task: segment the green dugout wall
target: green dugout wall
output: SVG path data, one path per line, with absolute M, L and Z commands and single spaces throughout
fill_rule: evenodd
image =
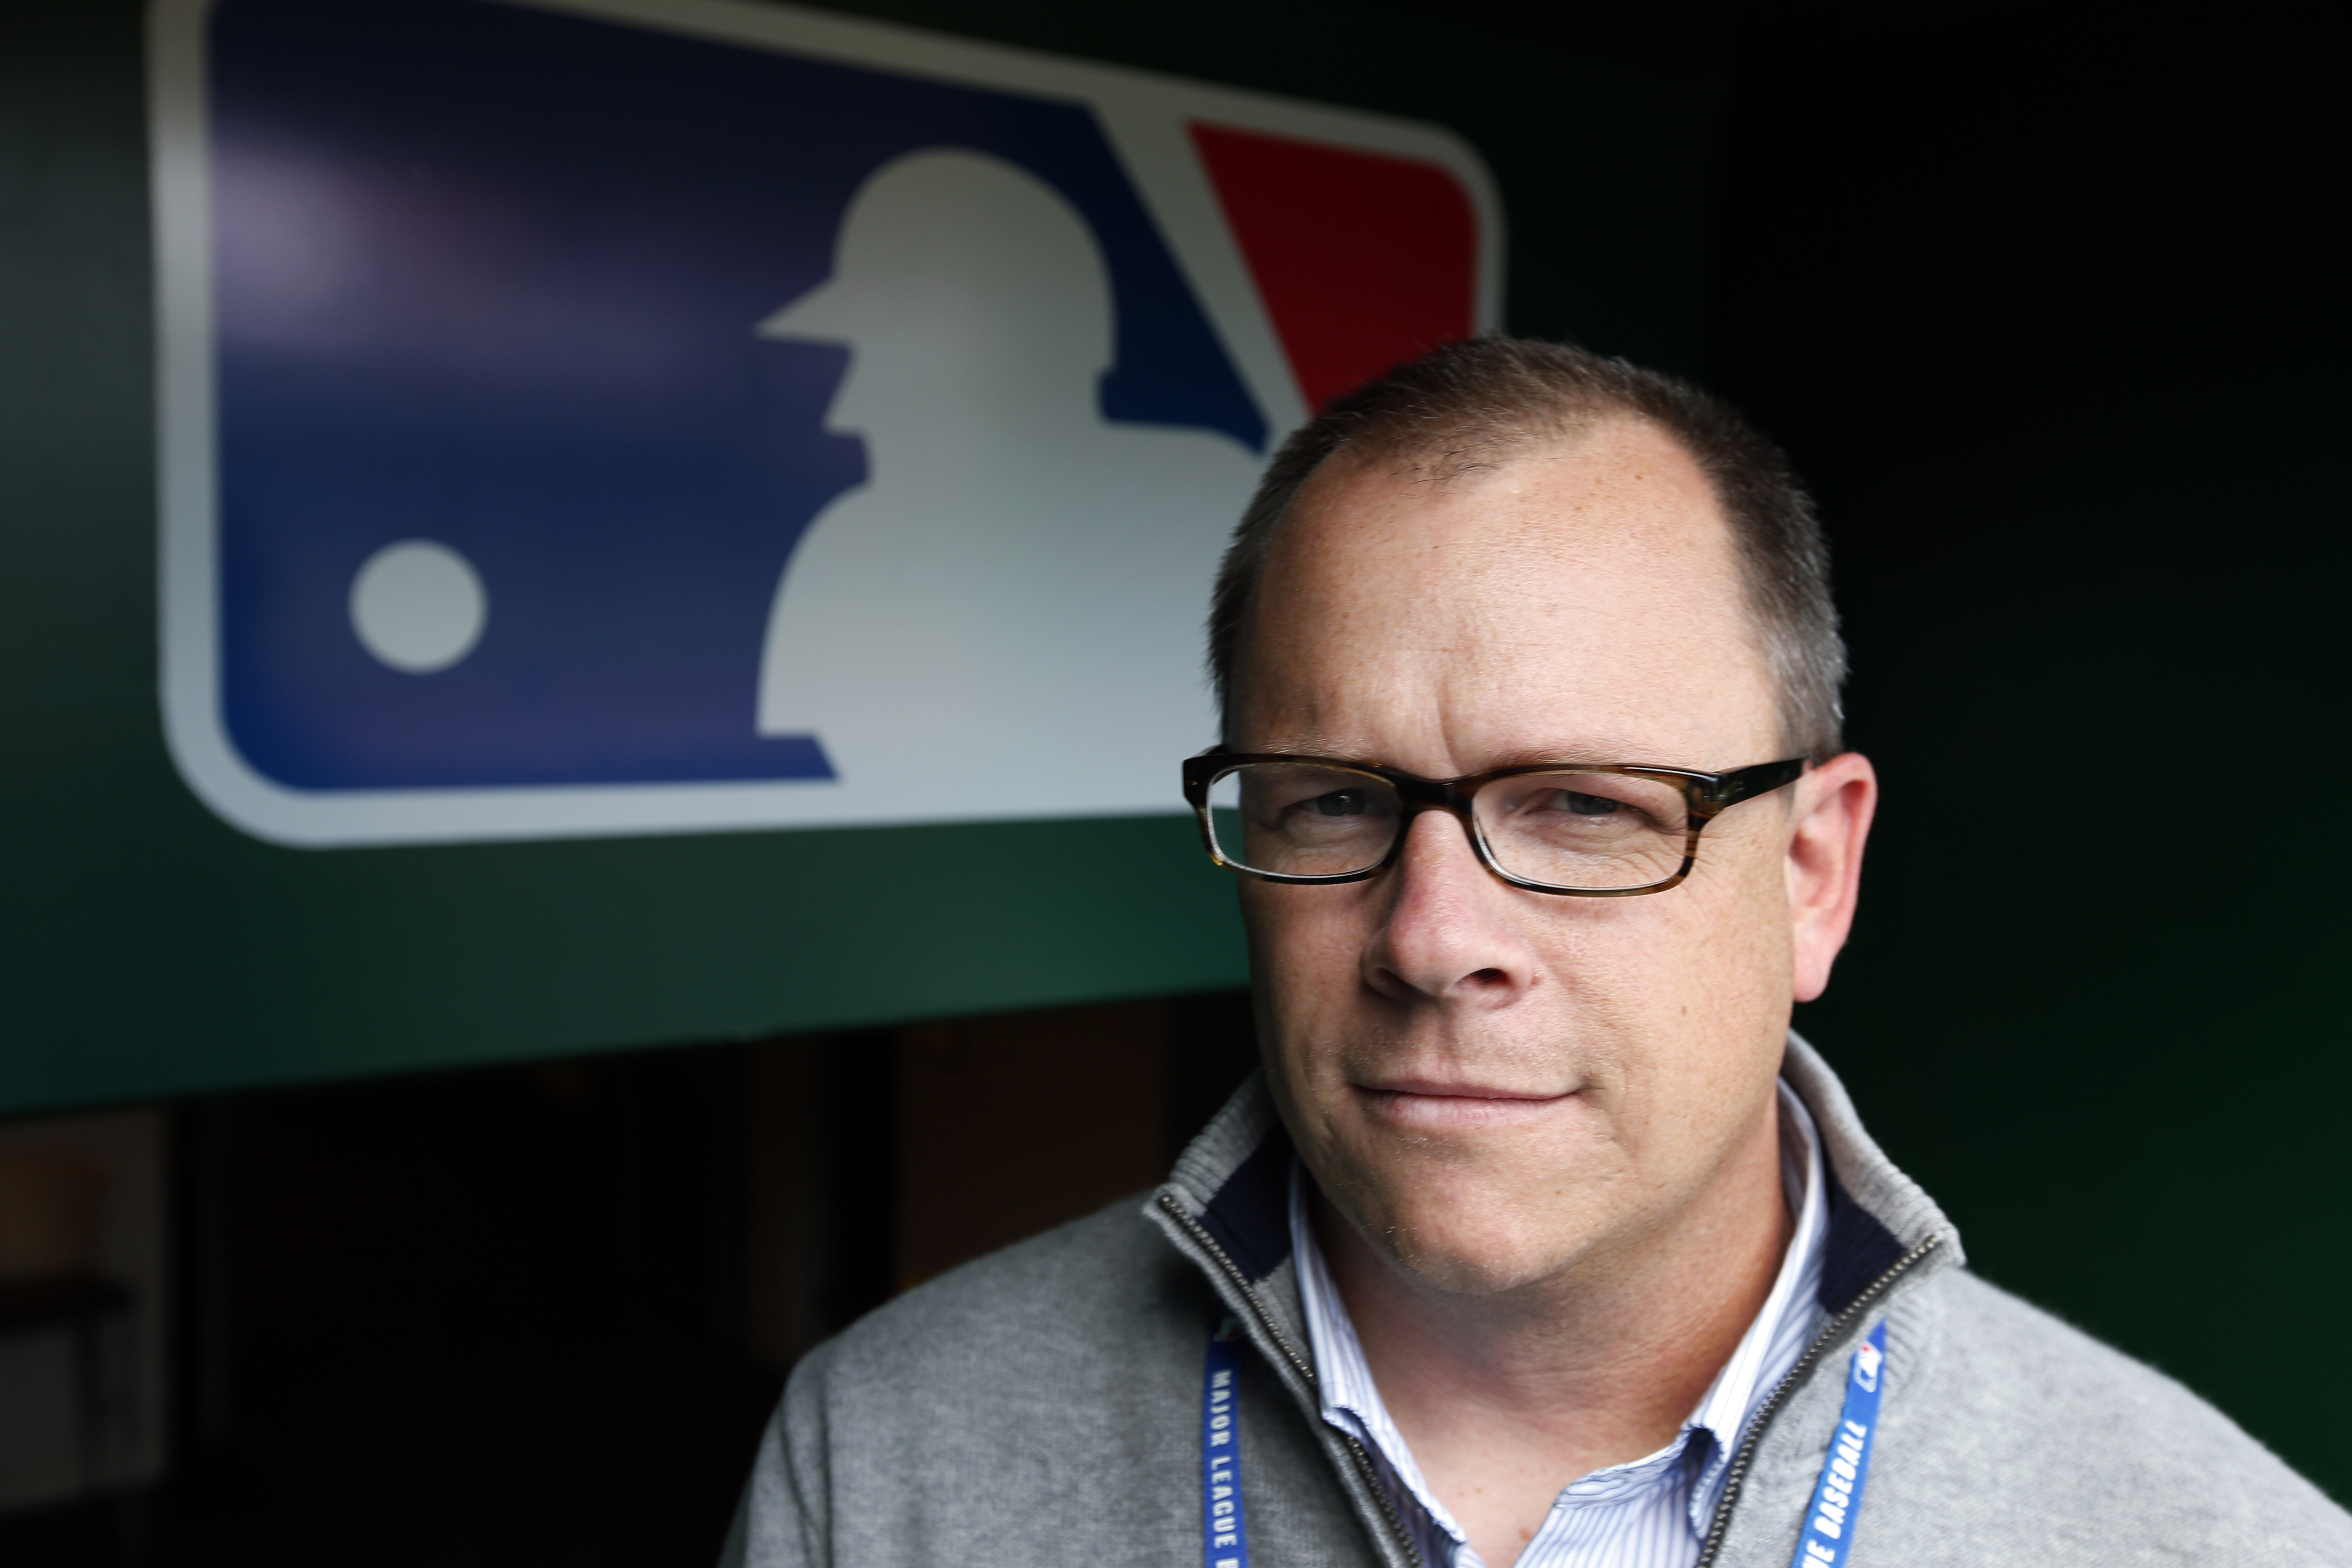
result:
M 1244 979 L 1229 891 L 1179 816 L 833 831 L 746 832 L 414 847 L 285 848 L 245 835 L 212 815 L 174 774 L 156 714 L 154 342 L 140 14 L 129 5 L 19 12 L 8 57 L 8 318 L 5 623 L 17 653 L 7 694 L 10 817 L 11 1015 L 0 1105 L 21 1110 L 480 1061 L 1217 988 Z M 1266 36 L 1236 64 L 1231 51 L 1088 37 L 1039 18 L 1011 40 L 1451 125 L 1475 146 L 1502 148 L 1505 185 L 1538 186 L 1555 163 L 1561 113 L 1576 127 L 1593 207 L 1570 229 L 1598 224 L 1640 240 L 1582 248 L 1583 261 L 1517 286 L 1539 309 L 1584 297 L 1593 326 L 1635 353 L 1695 364 L 1703 331 L 1713 76 L 1684 66 L 1588 69 L 1572 107 L 1532 75 L 1514 92 L 1473 91 L 1470 46 L 1424 21 L 1400 19 L 1329 55 L 1302 12 L 1293 37 Z M 1566 257 L 1561 221 L 1530 188 L 1525 233 L 1541 256 Z
M 1205 5 L 1163 12 L 938 0 L 870 8 L 913 25 L 1446 125 L 1485 158 L 1508 217 L 1507 321 L 1706 377 L 1789 444 L 1831 520 L 1856 661 L 1851 727 L 1888 783 L 1860 927 L 1831 994 L 1798 1020 L 1840 1067 L 1879 1138 L 1954 1214 L 1979 1269 L 2183 1378 L 2341 1496 L 2352 1487 L 2328 1415 L 2352 1390 L 2341 1328 L 2344 874 L 2331 789 L 2342 768 L 2343 331 L 2328 217 L 2344 111 L 2306 22 L 2256 7 L 2190 30 L 1986 4 L 1901 18 L 1796 6 L 1697 7 L 1652 17 L 1514 2 Z M 268 847 L 221 824 L 181 786 L 162 748 L 155 690 L 151 296 L 139 8 L 104 3 L 12 8 L 0 32 L 0 847 L 7 908 L 0 1106 L 16 1112 L 487 1060 L 1222 987 L 1243 975 L 1228 893 L 1177 818 L 310 852 Z

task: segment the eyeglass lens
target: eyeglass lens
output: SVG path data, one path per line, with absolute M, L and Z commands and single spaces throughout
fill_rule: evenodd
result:
M 1664 783 L 1623 775 L 1562 770 L 1505 777 L 1486 784 L 1474 797 L 1473 816 L 1495 863 L 1511 876 L 1549 886 L 1596 890 L 1645 887 L 1675 875 L 1685 858 L 1689 813 L 1683 792 Z M 1220 775 L 1210 790 L 1210 822 L 1219 853 L 1243 868 L 1285 876 L 1342 876 L 1369 869 L 1387 858 L 1406 818 L 1395 786 L 1377 775 L 1343 768 L 1292 763 L 1251 763 Z

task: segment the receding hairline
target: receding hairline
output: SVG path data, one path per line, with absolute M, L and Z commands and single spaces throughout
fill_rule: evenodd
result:
M 1637 408 L 1611 406 L 1592 410 L 1591 416 L 1549 426 L 1480 432 L 1474 436 L 1433 436 L 1420 440 L 1370 439 L 1349 442 L 1329 454 L 1305 478 L 1276 520 L 1266 540 L 1269 551 L 1301 502 L 1328 483 L 1344 482 L 1386 468 L 1391 478 L 1443 488 L 1496 476 L 1524 462 L 1570 455 L 1616 431 L 1638 431 L 1655 436 L 1688 466 L 1688 473 L 1703 489 L 1727 539 L 1738 533 L 1726 498 L 1697 451 L 1671 426 Z
M 1737 603 L 1739 624 L 1770 685 L 1773 632 L 1771 616 L 1741 547 L 1739 529 L 1720 485 L 1680 431 L 1638 408 L 1611 405 L 1592 409 L 1590 417 L 1483 435 L 1474 442 L 1457 437 L 1351 442 L 1330 453 L 1300 482 L 1261 541 L 1248 601 L 1235 629 L 1225 721 L 1243 707 L 1247 671 L 1255 658 L 1266 574 L 1300 509 L 1315 504 L 1319 491 L 1382 475 L 1403 484 L 1424 483 L 1440 489 L 1498 478 L 1516 465 L 1571 455 L 1617 429 L 1654 435 L 1686 466 L 1687 476 L 1704 496 L 1712 549 L 1717 552 Z
M 1339 472 L 1386 460 L 1440 482 L 1503 467 L 1532 447 L 1570 441 L 1618 419 L 1660 430 L 1704 475 L 1718 516 L 1728 524 L 1750 628 L 1761 635 L 1780 692 L 1782 728 L 1792 749 L 1819 762 L 1843 749 L 1841 693 L 1848 667 L 1829 578 L 1828 546 L 1812 502 L 1780 449 L 1728 405 L 1686 382 L 1571 344 L 1495 336 L 1462 340 L 1403 363 L 1329 405 L 1280 445 L 1240 521 L 1216 577 L 1209 618 L 1209 673 L 1228 728 L 1234 713 L 1243 636 L 1255 624 L 1258 578 L 1292 506 L 1327 467 Z

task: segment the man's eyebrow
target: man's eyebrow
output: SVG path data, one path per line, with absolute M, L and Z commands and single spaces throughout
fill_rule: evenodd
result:
M 1474 772 L 1483 773 L 1553 764 L 1570 766 L 1647 766 L 1685 768 L 1695 765 L 1684 761 L 1668 759 L 1656 754 L 1654 747 L 1612 743 L 1582 742 L 1564 745 L 1514 748 L 1494 754 Z
M 1491 754 L 1463 776 L 1516 767 L 1554 764 L 1602 766 L 1645 765 L 1678 767 L 1689 764 L 1661 760 L 1649 754 L 1651 749 L 1626 742 L 1586 741 L 1559 744 L 1514 747 Z M 1313 757 L 1392 766 L 1397 765 L 1391 757 L 1369 754 L 1313 736 L 1296 736 L 1265 749 L 1270 753 Z

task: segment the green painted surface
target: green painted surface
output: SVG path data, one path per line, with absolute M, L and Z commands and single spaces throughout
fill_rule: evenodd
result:
M 0 772 L 0 1113 L 495 1059 L 1232 986 L 1244 976 L 1231 891 L 1181 816 L 967 827 L 697 836 L 422 848 L 303 851 L 262 845 L 217 821 L 181 785 L 163 749 L 155 692 L 150 279 L 140 11 L 125 0 L 9 8 L 0 31 L 0 716 L 7 764 Z M 1452 124 L 1495 159 L 1517 247 L 1510 286 L 1523 326 L 1577 331 L 1626 353 L 1692 365 L 1703 342 L 1712 74 L 1679 65 L 1502 62 L 1479 80 L 1480 39 L 1403 13 L 1339 29 L 1345 7 L 1297 5 L 1192 8 L 1181 18 L 1079 16 L 1052 6 L 908 5 L 897 20 Z M 1572 247 L 1549 187 L 1574 173 L 1590 192 L 1585 218 L 1634 237 L 1609 247 Z M 1637 109 L 1681 104 L 1665 132 L 1636 125 Z

